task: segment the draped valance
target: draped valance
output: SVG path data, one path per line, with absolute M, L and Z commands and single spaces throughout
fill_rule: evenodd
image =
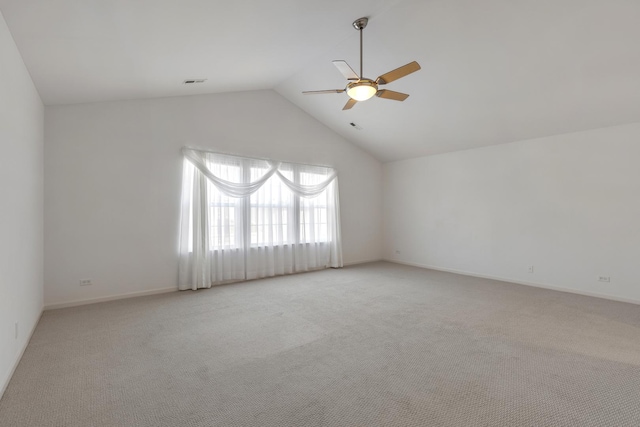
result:
M 269 168 L 259 179 L 251 182 L 230 182 L 216 175 L 207 167 L 205 158 L 206 152 L 201 151 L 188 147 L 181 149 L 184 156 L 215 186 L 222 192 L 231 197 L 245 197 L 249 196 L 260 189 L 274 174 L 295 194 L 300 197 L 314 197 L 323 192 L 332 181 L 336 178 L 337 174 L 333 169 L 328 176 L 321 182 L 313 185 L 303 185 L 295 182 L 287 178 L 279 169 L 283 163 L 282 162 L 264 161 L 268 164 Z

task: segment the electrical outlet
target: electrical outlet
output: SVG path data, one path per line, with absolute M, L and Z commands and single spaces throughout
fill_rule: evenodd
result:
M 533 274 L 534 272 L 534 266 L 529 266 L 528 269 L 528 273 Z
M 601 282 L 608 282 L 606 283 L 610 282 L 610 276 L 599 276 L 598 281 Z
M 93 285 L 92 279 L 81 279 L 80 282 L 80 286 L 86 286 Z
M 14 331 L 15 339 L 18 339 L 19 333 L 19 323 L 17 322 L 15 322 L 14 327 Z

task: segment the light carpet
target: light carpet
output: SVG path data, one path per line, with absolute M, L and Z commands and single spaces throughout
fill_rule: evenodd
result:
M 45 312 L 0 404 L 0 426 L 279 426 L 640 426 L 640 306 L 381 262 L 351 267 L 221 286 L 209 290 L 178 292 Z

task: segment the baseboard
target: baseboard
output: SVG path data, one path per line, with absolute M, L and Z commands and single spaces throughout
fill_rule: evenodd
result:
M 44 311 L 44 308 L 41 308 L 40 314 L 32 327 L 30 332 L 18 356 L 14 362 L 13 366 L 9 369 L 8 374 L 6 380 L 0 387 L 0 398 L 1 400 L 22 358 L 40 320 Z
M 169 288 L 164 288 L 144 291 L 140 291 L 103 297 L 86 299 L 50 304 L 45 305 L 44 310 L 50 310 L 84 305 L 97 303 L 117 300 L 143 296 L 153 295 L 178 291 L 178 287 L 171 287 Z
M 620 297 L 600 293 L 585 291 L 553 285 L 551 285 L 535 282 L 531 282 L 497 276 L 488 275 L 461 270 L 446 268 L 430 265 L 403 261 L 385 258 L 384 261 L 405 265 L 434 270 L 474 277 L 483 278 L 499 281 L 540 288 L 575 294 L 599 298 L 621 302 L 630 303 L 640 305 L 640 300 Z
M 343 264 L 344 267 L 370 263 L 382 261 L 384 259 L 380 258 L 374 258 L 376 259 L 361 260 L 357 261 L 353 261 L 346 263 Z

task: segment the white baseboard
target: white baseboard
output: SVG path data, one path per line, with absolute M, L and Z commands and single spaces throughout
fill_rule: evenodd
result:
M 70 301 L 66 302 L 54 303 L 45 305 L 44 310 L 48 310 L 72 307 L 103 302 L 111 301 L 129 298 L 159 294 L 178 291 L 177 285 L 176 287 L 165 288 L 134 292 L 103 297 L 94 298 Z
M 402 261 L 395 259 L 385 258 L 384 261 L 405 265 L 434 270 L 469 276 L 488 279 L 505 282 L 534 287 L 581 295 L 634 304 L 640 305 L 640 300 L 626 298 L 599 293 L 579 290 L 560 286 L 546 284 L 535 282 L 531 282 L 497 276 L 488 275 L 461 270 L 446 268 L 431 265 Z
M 4 383 L 0 387 L 0 400 L 5 392 L 22 358 L 40 320 L 45 309 L 41 308 L 38 318 L 32 327 L 30 332 L 18 356 L 14 362 L 13 366 L 9 369 L 7 377 Z
M 344 267 L 357 265 L 362 264 L 377 262 L 384 260 L 381 258 L 374 258 L 376 259 L 361 260 L 348 262 L 343 264 Z

